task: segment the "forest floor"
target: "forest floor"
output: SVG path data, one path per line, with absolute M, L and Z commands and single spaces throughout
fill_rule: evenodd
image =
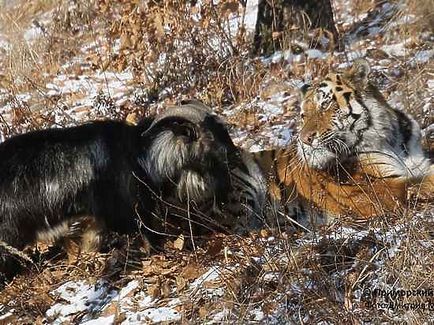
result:
M 90 120 L 111 118 L 137 122 L 141 117 L 154 114 L 183 99 L 198 98 L 208 104 L 228 122 L 231 134 L 237 144 L 251 151 L 287 145 L 296 131 L 299 112 L 298 88 L 302 83 L 323 76 L 329 69 L 344 68 L 356 57 L 365 57 L 371 65 L 371 77 L 391 105 L 412 114 L 420 124 L 426 147 L 432 147 L 434 135 L 434 43 L 432 7 L 430 1 L 404 1 L 334 0 L 335 21 L 345 43 L 345 51 L 335 52 L 326 37 L 317 31 L 306 34 L 306 38 L 289 40 L 286 46 L 269 57 L 252 57 L 248 54 L 256 22 L 257 0 L 248 1 L 245 7 L 234 1 L 221 1 L 214 6 L 199 0 L 195 6 L 168 1 L 146 8 L 148 2 L 124 1 L 122 5 L 113 0 L 91 1 L 26 1 L 0 2 L 0 141 L 29 130 L 76 125 Z M 434 321 L 434 208 L 427 204 L 411 204 L 402 215 L 378 219 L 360 229 L 339 222 L 314 232 L 302 232 L 268 229 L 247 236 L 216 234 L 197 240 L 195 252 L 169 241 L 163 251 L 144 257 L 137 247 L 116 248 L 108 253 L 88 255 L 69 263 L 62 252 L 39 245 L 26 251 L 36 259 L 34 269 L 15 278 L 0 294 L 0 324 L 17 323 L 57 324 L 160 323 L 251 323 L 272 324 L 305 323 L 337 324 L 390 322 L 422 324 Z

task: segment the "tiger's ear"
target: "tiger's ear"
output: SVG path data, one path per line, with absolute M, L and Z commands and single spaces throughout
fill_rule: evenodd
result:
M 347 73 L 347 76 L 355 83 L 360 83 L 364 85 L 367 84 L 368 80 L 368 76 L 370 72 L 370 68 L 369 64 L 367 60 L 362 58 L 358 58 L 353 62 L 352 66 Z
M 299 89 L 300 95 L 301 93 L 301 98 L 304 98 L 307 92 L 311 86 L 311 85 L 306 83 L 302 85 Z

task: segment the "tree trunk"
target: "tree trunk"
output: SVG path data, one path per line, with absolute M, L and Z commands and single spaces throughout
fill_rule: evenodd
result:
M 334 22 L 331 0 L 259 0 L 258 9 L 258 18 L 256 24 L 253 53 L 255 55 L 268 55 L 283 48 L 289 48 L 293 40 L 309 40 L 309 46 L 317 47 L 321 35 L 317 35 L 316 38 L 308 35 L 309 30 L 317 29 L 330 40 L 332 48 L 342 50 L 343 46 Z

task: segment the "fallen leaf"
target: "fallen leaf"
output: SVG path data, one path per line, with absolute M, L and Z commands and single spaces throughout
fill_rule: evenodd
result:
M 216 239 L 212 241 L 206 252 L 206 255 L 213 257 L 217 255 L 222 251 L 223 247 L 223 239 L 221 238 L 216 238 Z
M 200 273 L 199 268 L 197 264 L 193 263 L 194 264 L 190 264 L 185 267 L 182 273 L 182 276 L 187 280 L 193 280 L 199 277 Z
M 207 318 L 205 317 L 209 314 L 209 310 L 206 308 L 202 306 L 202 307 L 199 308 L 199 314 L 200 318 Z
M 179 251 L 183 250 L 185 242 L 185 239 L 183 234 L 181 234 L 174 242 L 173 244 L 174 248 L 179 250 Z
M 176 279 L 177 292 L 179 293 L 181 291 L 186 287 L 187 282 L 184 277 L 180 276 L 177 276 Z
M 267 230 L 263 229 L 261 229 L 260 232 L 260 236 L 263 238 L 269 237 L 269 234 Z
M 149 286 L 147 290 L 148 294 L 154 299 L 156 299 L 160 297 L 161 295 L 160 285 L 158 282 L 157 284 Z
M 108 317 L 106 316 L 114 315 L 118 314 L 119 310 L 119 305 L 116 301 L 116 303 L 112 303 L 110 304 L 102 311 L 101 316 Z
M 136 125 L 137 123 L 138 117 L 137 119 L 137 114 L 133 112 L 133 113 L 128 114 L 126 118 L 126 122 L 129 124 Z
M 169 297 L 171 292 L 171 288 L 168 281 L 165 281 L 161 287 L 161 295 L 163 298 L 167 298 Z
M 178 268 L 178 266 L 176 265 L 174 266 L 170 267 L 172 268 L 165 269 L 161 271 L 161 275 L 169 275 L 174 273 Z

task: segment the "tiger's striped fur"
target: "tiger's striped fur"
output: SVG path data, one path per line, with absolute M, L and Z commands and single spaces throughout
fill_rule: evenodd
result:
M 308 224 L 327 223 L 335 217 L 351 216 L 353 220 L 364 221 L 373 217 L 398 212 L 406 206 L 408 188 L 414 184 L 421 187 L 431 197 L 434 187 L 434 179 L 429 160 L 422 154 L 420 129 L 416 121 L 405 113 L 390 106 L 375 86 L 368 81 L 369 67 L 365 60 L 357 60 L 350 69 L 342 73 L 331 73 L 313 86 L 305 86 L 301 107 L 301 123 L 297 137 L 288 148 L 259 152 L 253 154 L 268 180 L 269 195 L 274 206 L 284 206 L 287 214 L 302 216 Z

